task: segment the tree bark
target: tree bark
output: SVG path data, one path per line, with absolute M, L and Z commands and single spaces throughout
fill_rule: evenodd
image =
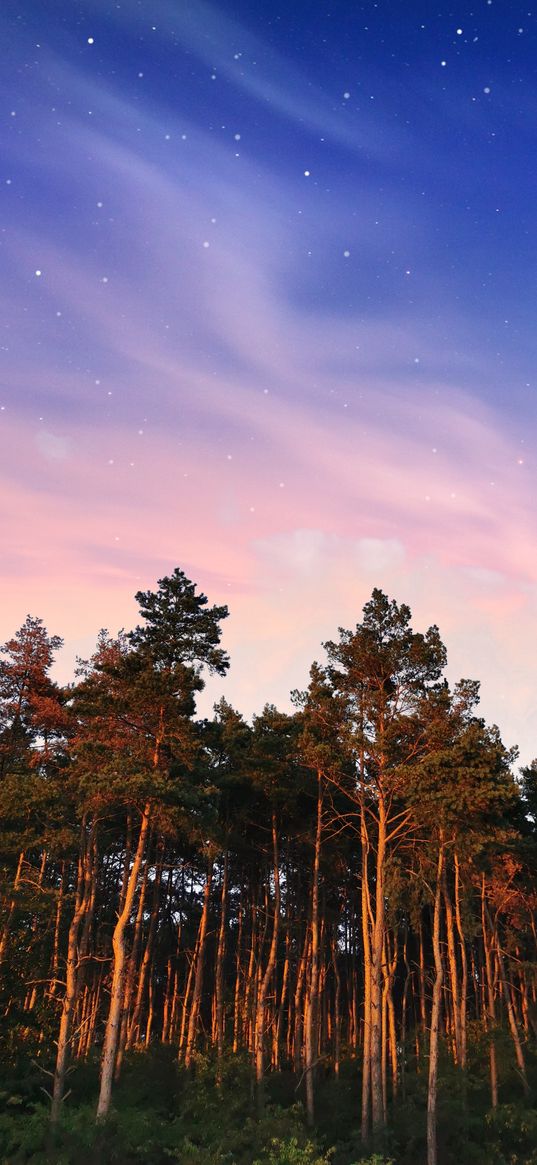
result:
M 375 906 L 375 916 L 372 930 L 371 953 L 371 1091 L 372 1129 L 374 1137 L 385 1125 L 382 1084 L 382 967 L 385 925 L 385 906 L 384 887 L 386 840 L 386 816 L 383 794 L 379 796 L 378 815 Z
M 259 986 L 256 1010 L 254 1039 L 255 1069 L 258 1103 L 262 1108 L 264 1098 L 263 1093 L 265 1044 L 265 1018 L 267 994 L 274 970 L 276 959 L 279 930 L 280 914 L 280 892 L 278 854 L 278 844 L 275 812 L 273 812 L 271 825 L 273 857 L 274 899 L 274 915 L 270 949 L 264 973 Z
M 371 1080 L 371 973 L 370 908 L 368 855 L 369 843 L 364 804 L 361 806 L 361 837 L 362 859 L 361 894 L 361 912 L 364 968 L 364 1008 L 362 1066 L 361 1127 L 361 1138 L 364 1143 L 368 1140 L 370 1128 Z
M 71 1043 L 73 1018 L 78 996 L 79 961 L 78 954 L 78 943 L 81 926 L 90 903 L 93 874 L 92 864 L 94 857 L 93 841 L 96 828 L 96 821 L 92 825 L 88 837 L 85 817 L 82 823 L 80 838 L 80 848 L 77 872 L 77 882 L 74 911 L 69 929 L 66 966 L 66 982 L 57 1045 L 57 1054 L 53 1082 L 50 1120 L 52 1125 L 57 1124 L 65 1091 L 65 1082 Z
M 317 1056 L 317 1035 L 319 976 L 319 877 L 322 827 L 322 810 L 323 792 L 322 775 L 318 771 L 317 778 L 318 783 L 317 798 L 317 818 L 314 849 L 314 859 L 312 877 L 311 908 L 311 946 L 310 969 L 305 1030 L 306 1111 L 308 1126 L 313 1127 L 315 1114 L 314 1109 L 314 1063 Z
M 137 846 L 131 870 L 127 880 L 127 885 L 122 908 L 117 919 L 113 934 L 113 969 L 109 1012 L 105 1032 L 101 1068 L 100 1089 L 96 1115 L 97 1122 L 103 1122 L 108 1115 L 110 1107 L 118 1038 L 120 1029 L 126 961 L 126 929 L 130 921 L 146 846 L 151 816 L 151 805 L 148 801 L 143 808 Z
M 468 981 L 468 966 L 466 948 L 466 942 L 462 923 L 461 906 L 460 873 L 460 865 L 457 852 L 454 856 L 455 870 L 455 913 L 459 944 L 462 971 L 460 1001 L 460 1061 L 462 1069 L 466 1069 L 467 1049 L 467 1003 Z
M 442 835 L 440 835 L 439 844 L 436 887 L 435 891 L 432 940 L 435 970 L 431 1016 L 429 1051 L 429 1067 L 427 1109 L 427 1165 L 437 1165 L 437 1085 L 439 1038 L 443 976 L 443 967 L 440 943 L 440 909 L 443 874 L 444 844 Z
M 17 900 L 15 896 L 16 892 L 19 888 L 24 860 L 24 852 L 20 852 L 17 867 L 13 884 L 13 896 L 11 900 L 3 927 L 0 942 L 0 966 L 5 959 L 11 925 L 16 905 Z
M 191 1068 L 193 1061 L 198 1025 L 198 1020 L 201 1002 L 205 954 L 205 946 L 209 912 L 209 907 L 212 878 L 212 867 L 209 866 L 205 885 L 202 912 L 200 920 L 198 936 L 195 973 L 194 984 L 188 1026 L 185 1055 L 185 1065 L 187 1069 Z
M 492 1107 L 496 1108 L 498 1104 L 498 1075 L 495 1038 L 495 1028 L 496 1022 L 495 1003 L 494 980 L 492 966 L 492 957 L 490 937 L 488 932 L 485 887 L 485 876 L 483 873 L 482 878 L 481 898 L 483 947 L 485 966 L 487 993 L 487 1008 L 485 1013 L 488 1018 L 487 1026 L 489 1030 L 489 1055 L 490 1069 L 491 1103 Z
M 220 918 L 216 958 L 215 975 L 215 995 L 216 1027 L 217 1059 L 217 1083 L 220 1088 L 222 1081 L 222 1066 L 224 1051 L 225 1025 L 224 992 L 224 967 L 226 947 L 227 907 L 228 881 L 228 850 L 226 849 L 223 866 L 220 908 Z

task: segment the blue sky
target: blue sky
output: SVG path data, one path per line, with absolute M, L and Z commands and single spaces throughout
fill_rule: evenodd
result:
M 437 621 L 447 643 L 452 679 L 463 673 L 483 680 L 483 711 L 529 759 L 535 720 L 532 645 L 537 627 L 535 530 L 536 256 L 536 19 L 526 5 L 483 0 L 473 5 L 377 4 L 81 3 L 7 3 L 0 14 L 4 51 L 1 91 L 2 395 L 5 599 L 1 634 L 6 638 L 30 610 L 66 637 L 65 674 L 77 650 L 88 651 L 100 624 L 115 630 L 136 618 L 132 595 L 178 564 L 216 600 L 230 602 L 226 635 L 233 662 L 225 693 L 249 714 L 267 699 L 283 704 L 290 688 L 302 685 L 321 641 L 356 621 L 374 585 L 412 606 L 417 627 Z

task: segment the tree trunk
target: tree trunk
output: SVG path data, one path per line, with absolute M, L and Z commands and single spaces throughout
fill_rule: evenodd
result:
M 146 983 L 151 980 L 150 971 L 154 943 L 157 929 L 159 914 L 160 892 L 163 864 L 163 845 L 162 841 L 158 844 L 157 859 L 151 904 L 151 909 L 148 934 L 138 976 L 138 982 L 135 1002 L 132 1017 L 128 1029 L 127 1047 L 130 1048 L 136 1044 L 140 1035 L 140 1020 Z
M 122 909 L 118 916 L 112 937 L 113 953 L 113 969 L 109 1012 L 105 1032 L 101 1068 L 100 1089 L 96 1115 L 97 1122 L 105 1120 L 108 1115 L 110 1107 L 117 1046 L 122 1012 L 124 977 L 126 965 L 126 929 L 130 921 L 146 846 L 150 823 L 151 809 L 150 803 L 145 804 L 142 814 L 138 842 L 131 870 L 129 875 Z
M 302 997 L 308 961 L 310 938 L 310 930 L 307 926 L 304 933 L 304 941 L 297 972 L 294 996 L 293 1050 L 293 1066 L 295 1074 L 299 1073 L 302 1065 L 303 1055 L 303 1028 L 304 1010 L 302 1004 Z
M 211 884 L 212 880 L 212 869 L 209 865 L 206 881 L 198 935 L 195 976 L 188 1026 L 185 1055 L 185 1065 L 187 1069 L 191 1068 L 194 1055 L 202 993 L 205 952 L 205 945 L 208 921 Z
M 239 1041 L 240 999 L 241 975 L 241 958 L 243 917 L 244 911 L 241 899 L 238 911 L 238 919 L 236 945 L 235 968 L 234 1002 L 233 1015 L 233 1042 L 232 1049 L 234 1054 L 238 1053 Z
M 487 924 L 487 916 L 485 890 L 485 877 L 483 873 L 482 878 L 481 900 L 482 910 L 482 929 L 487 991 L 487 1008 L 485 1014 L 489 1020 L 486 1024 L 490 1031 L 489 1040 L 490 1079 L 491 1089 L 491 1106 L 496 1109 L 498 1103 L 498 1075 L 495 1038 L 495 1027 L 496 1023 L 495 1004 L 494 982 L 492 966 L 492 957 L 491 946 Z
M 290 948 L 290 922 L 288 917 L 286 920 L 287 924 L 285 944 L 285 951 L 280 998 L 276 1021 L 274 1025 L 273 1048 L 272 1066 L 275 1071 L 280 1071 L 281 1037 L 285 1008 L 289 988 L 290 958 L 289 952 Z
M 280 915 L 280 891 L 278 857 L 278 845 L 275 812 L 272 816 L 273 873 L 274 881 L 274 915 L 271 942 L 267 963 L 259 986 L 256 1010 L 254 1041 L 255 1063 L 255 1072 L 257 1089 L 258 1105 L 262 1108 L 264 1098 L 263 1094 L 265 1043 L 265 1016 L 267 995 L 276 962 Z
M 467 1049 L 467 1003 L 468 981 L 468 969 L 466 949 L 466 942 L 462 923 L 460 893 L 460 866 L 457 852 L 454 856 L 455 870 L 455 912 L 461 960 L 462 973 L 460 1003 L 460 1061 L 462 1069 L 466 1069 Z
M 382 970 L 385 924 L 385 908 L 384 885 L 386 841 L 386 818 L 384 801 L 381 794 L 379 800 L 376 873 L 375 911 L 371 945 L 371 1089 L 372 1129 L 374 1137 L 382 1129 L 385 1123 L 382 1084 Z
M 222 1078 L 222 1066 L 224 1051 L 225 1025 L 224 994 L 224 967 L 226 948 L 227 904 L 228 882 L 228 853 L 227 848 L 224 857 L 220 909 L 220 919 L 216 957 L 215 978 L 215 994 L 217 1061 L 217 1084 L 221 1088 Z
M 56 909 L 51 967 L 50 995 L 53 997 L 57 994 L 59 962 L 60 940 L 60 932 L 63 903 L 66 863 L 64 859 L 61 865 L 60 879 Z
M 507 1011 L 509 1025 L 514 1047 L 517 1064 L 522 1083 L 525 1096 L 529 1097 L 529 1088 L 526 1071 L 525 1060 L 519 1033 L 514 1009 L 505 970 L 505 966 L 497 928 L 492 928 L 495 940 L 495 950 L 499 973 L 499 977 Z
M 24 852 L 20 852 L 16 872 L 13 884 L 13 891 L 14 897 L 12 897 L 2 931 L 2 935 L 0 941 L 0 966 L 3 962 L 6 954 L 11 925 L 17 901 L 15 895 L 20 885 L 22 870 L 24 859 Z
M 340 1063 L 341 1041 L 341 1026 L 340 1009 L 341 987 L 341 979 L 338 962 L 337 928 L 335 926 L 332 937 L 332 961 L 335 985 L 334 998 L 333 1046 L 334 1072 L 336 1079 L 339 1079 Z
M 433 932 L 432 936 L 435 971 L 431 1016 L 429 1052 L 429 1069 L 427 1107 L 427 1165 L 437 1165 L 437 1135 L 436 1131 L 437 1113 L 437 1084 L 439 1037 L 443 976 L 443 967 L 440 943 L 440 908 L 443 873 L 444 841 L 441 833 L 439 841 L 436 888 L 434 901 Z
M 78 941 L 81 927 L 91 899 L 91 888 L 93 877 L 92 863 L 94 858 L 93 840 L 97 823 L 92 824 L 89 839 L 86 835 L 86 819 L 82 823 L 80 839 L 80 849 L 77 874 L 77 884 L 73 916 L 69 929 L 66 968 L 66 982 L 57 1045 L 57 1052 L 52 1091 L 52 1099 L 50 1119 L 53 1126 L 58 1122 L 65 1091 L 65 1082 L 69 1056 L 74 1012 L 78 996 Z
M 311 948 L 310 971 L 305 1030 L 306 1111 L 308 1125 L 313 1128 L 314 1120 L 314 1064 L 317 1054 L 317 1044 L 316 1031 L 318 1016 L 319 971 L 319 877 L 322 827 L 322 806 L 323 790 L 321 773 L 318 771 L 317 818 L 312 879 L 311 916 Z
M 368 857 L 369 843 L 364 805 L 362 803 L 361 814 L 362 874 L 361 879 L 361 910 L 364 968 L 364 1012 L 363 1035 L 361 1117 L 361 1138 L 364 1143 L 368 1140 L 370 1128 L 371 1080 L 371 959 L 370 918 L 371 912 L 369 892 L 369 880 Z
M 458 971 L 456 955 L 453 913 L 452 903 L 447 884 L 446 870 L 444 865 L 443 876 L 443 892 L 446 920 L 446 933 L 449 971 L 450 977 L 452 1020 L 452 1046 L 454 1062 L 460 1066 L 462 1057 L 461 1050 L 461 1033 Z
M 134 927 L 134 934 L 130 953 L 125 970 L 123 990 L 122 1010 L 116 1057 L 114 1076 L 115 1082 L 119 1080 L 125 1049 L 127 1045 L 129 1025 L 129 1018 L 136 973 L 138 969 L 138 959 L 143 923 L 147 885 L 148 870 L 146 865 L 143 876 L 138 901 L 138 905 Z

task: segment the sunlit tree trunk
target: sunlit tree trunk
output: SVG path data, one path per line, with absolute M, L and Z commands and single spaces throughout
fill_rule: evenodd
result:
M 187 1027 L 190 1010 L 190 1001 L 193 982 L 197 964 L 197 957 L 199 945 L 199 927 L 193 952 L 189 963 L 182 1003 L 182 1012 L 178 1048 L 178 1055 L 180 1060 L 183 1055 L 187 1031 Z
M 252 898 L 251 909 L 250 945 L 244 992 L 242 1022 L 243 1043 L 249 1051 L 253 1051 L 253 1032 L 254 1028 L 253 1015 L 255 1005 L 256 957 L 257 933 L 257 894 Z
M 124 978 L 122 1010 L 116 1057 L 114 1076 L 116 1081 L 119 1080 L 125 1049 L 127 1044 L 130 1013 L 135 976 L 138 970 L 138 958 L 142 932 L 147 884 L 148 870 L 146 865 L 142 879 L 139 895 L 133 937 L 130 954 L 128 958 Z
M 242 943 L 243 915 L 244 914 L 243 905 L 241 900 L 238 912 L 235 964 L 234 1004 L 233 1013 L 233 1040 L 232 1049 L 234 1054 L 238 1053 L 239 1041 L 240 1006 L 241 986 L 241 965 Z
M 371 958 L 370 921 L 371 911 L 369 889 L 369 872 L 368 861 L 369 841 L 364 806 L 362 802 L 361 814 L 362 875 L 361 880 L 361 911 L 364 969 L 364 1009 L 362 1063 L 361 1132 L 362 1141 L 366 1142 L 369 1136 L 370 1128 L 371 1080 Z
M 221 1087 L 222 1077 L 222 1064 L 224 1052 L 225 1024 L 224 993 L 224 965 L 226 949 L 227 907 L 228 883 L 228 852 L 226 848 L 223 865 L 220 910 L 220 917 L 217 947 L 215 973 L 215 1007 L 217 1055 L 217 1083 Z
M 371 941 L 371 1099 L 373 1135 L 377 1133 L 384 1125 L 384 1112 L 382 1082 L 382 967 L 385 925 L 385 903 L 384 890 L 386 839 L 386 817 L 384 801 L 381 793 L 378 804 L 377 853 L 376 867 L 375 912 Z
M 441 833 L 439 841 L 439 846 L 434 906 L 432 939 L 435 971 L 432 1002 L 429 1050 L 429 1069 L 427 1103 L 427 1165 L 437 1165 L 437 1090 L 439 1035 L 441 1012 L 443 968 L 440 940 L 440 913 L 444 855 L 444 841 Z
M 462 1069 L 466 1069 L 467 1049 L 467 1005 L 468 983 L 468 967 L 465 936 L 462 923 L 461 906 L 460 865 L 457 852 L 454 856 L 455 870 L 455 911 L 460 953 L 462 973 L 461 980 L 460 1011 L 460 1061 Z
M 60 951 L 60 934 L 64 894 L 66 863 L 64 859 L 61 864 L 55 919 L 51 968 L 50 994 L 53 998 L 58 992 L 59 955 Z
M 490 1032 L 489 1039 L 490 1082 L 491 1088 L 491 1104 L 494 1109 L 498 1104 L 498 1075 L 495 1036 L 496 1015 L 495 1010 L 495 998 L 491 943 L 488 930 L 485 889 L 485 877 L 483 873 L 481 887 L 482 931 L 487 993 L 487 1007 L 486 1014 L 488 1018 L 487 1026 Z
M 144 858 L 150 822 L 151 806 L 149 802 L 143 808 L 137 846 L 131 870 L 129 875 L 122 909 L 118 916 L 112 937 L 113 957 L 113 965 L 109 1012 L 105 1032 L 101 1068 L 100 1089 L 96 1115 L 97 1122 L 105 1120 L 109 1112 L 114 1074 L 117 1045 L 121 1020 L 126 962 L 126 929 L 130 921 L 139 879 L 140 872 Z
M 288 918 L 287 923 L 284 960 L 282 978 L 281 989 L 276 1021 L 273 1027 L 273 1048 L 272 1065 L 275 1070 L 280 1070 L 280 1063 L 282 1031 L 289 986 L 290 964 L 290 927 Z
M 81 926 L 90 903 L 93 872 L 92 865 L 93 853 L 93 837 L 96 826 L 94 821 L 88 837 L 86 819 L 83 819 L 81 830 L 74 912 L 69 929 L 68 936 L 65 989 L 57 1045 L 57 1054 L 52 1089 L 51 1124 L 55 1125 L 58 1121 L 65 1092 L 65 1084 L 72 1034 L 73 1018 L 78 996 L 78 980 L 79 960 L 78 943 Z
M 304 987 L 307 971 L 311 936 L 309 927 L 305 927 L 304 941 L 298 966 L 295 987 L 294 997 L 293 1048 L 293 1065 L 296 1075 L 300 1072 L 303 1063 L 304 1045 L 303 1041 L 304 1021 L 304 1010 L 303 1001 Z
M 517 1064 L 522 1083 L 525 1096 L 529 1096 L 529 1090 L 523 1049 L 512 1000 L 506 975 L 505 966 L 498 930 L 494 926 L 493 931 L 495 943 L 495 952 L 497 963 L 500 983 L 507 1011 L 509 1026 L 514 1047 Z
M 317 776 L 318 781 L 317 802 L 317 816 L 314 851 L 314 859 L 312 877 L 311 908 L 311 948 L 309 981 L 307 993 L 307 1005 L 305 1029 L 305 1055 L 307 1123 L 311 1127 L 314 1123 L 314 1067 L 317 1050 L 318 999 L 319 989 L 319 878 L 322 824 L 322 807 L 323 789 L 321 772 Z
M 13 896 L 10 901 L 0 940 L 0 966 L 3 962 L 6 954 L 10 930 L 17 902 L 16 893 L 20 886 L 22 871 L 24 860 L 24 852 L 20 852 L 17 867 L 13 884 Z
M 461 1052 L 461 1032 L 459 994 L 459 982 L 455 943 L 453 908 L 447 884 L 446 870 L 444 865 L 443 878 L 443 890 L 446 924 L 446 934 L 451 998 L 452 1030 L 452 1043 L 453 1057 L 456 1064 L 460 1065 L 462 1057 Z
M 334 1072 L 336 1079 L 339 1077 L 341 1053 L 341 1017 L 340 1010 L 341 988 L 341 977 L 339 969 L 338 954 L 337 931 L 337 926 L 332 934 L 332 961 L 335 985 L 334 996 L 333 1042 L 333 1050 Z
M 201 1003 L 207 931 L 209 912 L 210 895 L 212 879 L 212 869 L 210 865 L 207 874 L 204 892 L 202 912 L 200 920 L 198 936 L 194 983 L 188 1025 L 185 1055 L 185 1065 L 188 1069 L 192 1066 L 198 1027 L 198 1022 Z
M 140 1035 L 140 1021 L 146 984 L 151 983 L 151 977 L 150 973 L 155 939 L 157 930 L 159 915 L 160 894 L 163 864 L 163 844 L 161 840 L 157 849 L 157 858 L 151 903 L 149 926 L 145 947 L 138 973 L 138 980 L 135 1001 L 131 1020 L 128 1029 L 127 1047 L 132 1047 L 138 1042 Z
M 254 1047 L 255 1061 L 255 1073 L 259 1105 L 263 1104 L 263 1093 L 265 1044 L 265 1017 L 267 993 L 275 969 L 279 930 L 280 916 L 280 890 L 278 856 L 278 843 L 275 812 L 273 812 L 271 825 L 273 853 L 274 913 L 271 942 L 266 966 L 259 985 L 256 1010 Z

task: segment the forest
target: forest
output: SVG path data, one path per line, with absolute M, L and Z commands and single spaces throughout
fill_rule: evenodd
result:
M 248 1165 L 537 1165 L 537 763 L 519 770 L 516 753 L 479 714 L 479 683 L 467 678 L 450 687 L 445 677 L 446 651 L 437 626 L 415 632 L 410 609 L 375 589 L 353 630 L 336 629 L 286 713 L 268 704 L 249 722 L 223 698 L 210 718 L 198 718 L 195 701 L 208 673 L 224 677 L 230 662 L 220 643 L 227 607 L 212 605 L 179 568 L 150 591 L 138 593 L 139 625 L 113 636 L 101 630 L 92 659 L 80 662 L 73 683 L 61 687 L 52 676 L 62 640 L 31 615 L 0 651 L 0 1058 L 0 1158 L 1 1162 Z

